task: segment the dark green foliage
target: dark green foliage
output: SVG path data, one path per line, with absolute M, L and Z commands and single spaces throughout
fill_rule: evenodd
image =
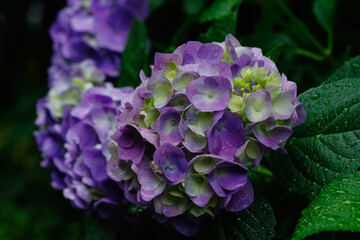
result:
M 92 217 L 86 217 L 85 219 L 85 223 L 84 223 L 86 231 L 86 235 L 85 240 L 114 240 L 117 232 L 116 229 L 110 229 L 110 227 L 106 225 L 99 222 L 99 220 Z
M 322 231 L 338 231 L 340 230 L 345 231 L 360 232 L 360 190 L 359 186 L 360 182 L 360 172 L 355 172 L 334 181 L 324 188 L 320 193 L 303 212 L 303 215 L 299 221 L 298 225 L 297 225 L 293 236 L 293 240 L 300 240 L 315 233 Z
M 235 35 L 236 33 L 237 22 L 238 14 L 238 9 L 243 0 L 228 0 L 224 1 L 220 0 L 216 0 L 208 9 L 206 9 L 200 17 L 199 22 L 206 22 L 211 21 L 206 32 L 200 34 L 199 40 L 202 42 L 212 42 L 216 41 L 219 42 L 223 42 L 227 34 L 231 34 Z
M 281 53 L 283 53 L 285 46 L 286 45 L 282 42 L 273 47 L 270 51 L 266 53 L 266 57 L 270 58 L 274 63 L 277 63 L 278 61 L 278 59 Z
M 293 135 L 289 140 L 286 146 L 287 155 L 282 155 L 278 153 L 271 154 L 270 164 L 275 177 L 288 188 L 298 193 L 313 196 L 319 192 L 321 188 L 335 179 L 350 172 L 356 171 L 360 166 L 360 118 L 358 117 L 360 114 L 360 78 L 355 78 L 351 79 L 347 78 L 334 83 L 326 84 L 316 88 L 311 89 L 299 96 L 299 100 L 302 102 L 307 114 L 307 119 L 305 123 L 295 128 Z
M 333 73 L 324 83 L 329 83 L 334 82 L 338 80 L 340 80 L 344 78 L 349 78 L 360 77 L 360 56 L 357 56 L 345 62 L 343 66 L 342 66 Z
M 226 35 L 230 33 L 235 35 L 236 27 L 237 12 L 234 12 L 214 22 L 210 25 L 205 33 L 200 34 L 199 40 L 202 42 L 209 42 L 216 41 L 220 42 L 224 41 Z
M 201 23 L 216 20 L 220 20 L 228 16 L 233 12 L 234 8 L 236 8 L 240 5 L 243 0 L 216 0 L 213 4 L 202 13 L 199 20 Z
M 337 0 L 316 0 L 314 1 L 313 10 L 314 14 L 316 18 L 316 19 L 323 29 L 327 31 L 327 32 L 331 32 L 333 28 L 334 22 L 335 12 L 336 10 Z
M 322 84 L 328 78 L 323 87 L 310 90 L 300 97 L 308 113 L 308 121 L 296 130 L 294 137 L 287 144 L 288 155 L 271 156 L 269 163 L 274 170 L 274 176 L 292 192 L 287 191 L 268 174 L 258 172 L 249 174 L 256 192 L 261 193 L 271 203 L 277 222 L 275 228 L 272 214 L 252 217 L 248 214 L 256 208 L 258 200 L 246 211 L 236 214 L 224 214 L 212 225 L 205 225 L 201 231 L 209 231 L 213 239 L 267 239 L 271 234 L 266 235 L 259 224 L 248 228 L 237 220 L 238 215 L 243 219 L 260 219 L 267 216 L 265 229 L 274 232 L 275 239 L 288 239 L 292 236 L 301 238 L 321 230 L 357 230 L 357 204 L 340 204 L 346 201 L 359 202 L 357 192 L 358 178 L 344 182 L 338 177 L 356 170 L 359 162 L 359 104 L 348 102 L 359 97 L 360 56 L 349 60 L 330 77 L 327 77 L 347 59 L 360 54 L 360 35 L 356 18 L 359 14 L 360 2 L 355 0 L 344 1 L 328 0 L 289 1 L 285 0 L 183 0 L 150 0 L 151 12 L 145 28 L 143 22 L 137 22 L 132 29 L 126 50 L 123 54 L 121 76 L 117 86 L 136 85 L 140 83 L 139 70 L 149 71 L 148 65 L 153 63 L 155 52 L 169 52 L 189 40 L 200 40 L 204 42 L 223 41 L 226 34 L 231 33 L 245 46 L 260 47 L 271 59 L 276 60 L 279 71 L 285 73 L 289 79 L 297 83 L 299 93 Z M 15 1 L 0 1 L 0 64 L 2 72 L 2 89 L 0 129 L 0 240 L 34 239 L 39 240 L 105 239 L 110 239 L 115 234 L 95 225 L 84 225 L 84 212 L 72 208 L 69 201 L 63 198 L 62 192 L 51 189 L 48 171 L 39 167 L 41 159 L 33 137 L 36 100 L 47 93 L 47 79 L 46 70 L 50 65 L 51 45 L 48 30 L 58 11 L 67 1 L 41 1 L 29 0 L 21 4 Z M 115 238 L 128 240 L 141 239 L 188 239 L 175 231 L 169 224 L 159 224 L 155 219 L 122 228 Z M 326 208 L 316 208 L 317 204 L 333 206 L 326 214 L 341 216 L 341 220 L 334 223 L 315 218 Z M 315 236 L 311 239 L 359 239 L 348 233 L 338 232 Z M 293 232 L 301 210 L 311 201 L 297 193 L 314 198 L 317 192 L 321 192 L 305 212 L 294 236 Z M 38 9 L 39 25 L 28 20 L 34 9 Z M 337 188 L 346 189 L 354 184 L 355 188 L 350 196 L 339 192 Z M 127 209 L 131 213 L 143 214 L 138 207 Z M 259 238 L 244 233 L 253 233 L 252 228 L 258 232 Z M 356 211 L 346 212 L 354 206 Z M 197 234 L 192 239 L 199 239 Z
M 275 219 L 273 215 L 273 211 L 268 201 L 258 194 L 255 194 L 255 198 L 253 204 L 248 208 L 240 212 L 236 213 L 225 213 L 218 217 L 216 221 L 210 229 L 201 239 L 212 240 L 250 240 L 254 239 L 263 240 L 270 239 L 274 234 Z
M 144 22 L 140 21 L 134 21 L 131 30 L 129 34 L 128 42 L 125 50 L 123 54 L 122 53 L 120 75 L 117 83 L 117 87 L 130 86 L 134 87 L 138 86 L 141 82 L 139 75 L 140 70 L 148 71 L 148 56 L 147 37 L 146 30 Z

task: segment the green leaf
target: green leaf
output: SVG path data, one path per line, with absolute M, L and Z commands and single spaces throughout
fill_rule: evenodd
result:
M 165 0 L 149 0 L 150 10 L 152 12 L 156 10 L 164 4 Z
M 323 29 L 328 32 L 332 32 L 334 21 L 336 5 L 337 5 L 337 0 L 315 0 L 313 6 L 313 12 L 316 18 L 316 19 Z
M 236 29 L 237 12 L 236 12 L 219 20 L 213 22 L 209 27 L 205 33 L 201 33 L 199 39 L 200 42 L 205 42 L 203 43 L 216 41 L 219 42 L 223 42 L 225 39 L 226 35 L 230 33 L 231 34 L 235 35 Z
M 200 13 L 204 7 L 207 0 L 195 0 L 197 1 L 191 0 L 186 0 L 182 1 L 182 4 L 184 12 L 188 15 L 195 15 Z
M 147 39 L 146 28 L 144 22 L 135 20 L 133 23 L 133 25 L 130 31 L 128 40 L 125 51 L 122 55 L 121 60 L 121 64 L 120 75 L 118 80 L 117 87 L 130 86 L 137 87 L 141 82 L 139 75 L 141 69 L 147 70 L 147 57 L 148 53 L 147 44 Z
M 333 83 L 323 85 L 309 90 L 298 97 L 302 103 L 307 114 L 307 119 L 305 123 L 295 128 L 293 136 L 288 141 L 285 147 L 289 154 L 283 155 L 276 152 L 272 153 L 269 161 L 274 177 L 291 190 L 303 195 L 313 196 L 317 194 L 324 186 L 330 183 L 335 179 L 341 176 L 357 170 L 360 166 L 360 78 L 355 78 L 351 79 L 347 78 Z
M 227 212 L 222 215 L 217 217 L 217 221 L 212 228 L 205 228 L 210 230 L 206 232 L 208 233 L 202 238 L 208 240 L 251 240 L 255 239 L 260 240 L 270 239 L 274 234 L 274 227 L 276 223 L 274 218 L 273 211 L 268 201 L 259 194 L 255 194 L 254 201 L 250 207 L 242 211 L 235 213 L 231 213 Z
M 114 229 L 110 229 L 110 227 L 106 226 L 99 222 L 99 220 L 93 217 L 86 217 L 85 220 L 85 225 L 86 235 L 85 240 L 114 240 L 116 236 L 117 233 Z
M 219 20 L 232 14 L 233 13 L 233 9 L 238 7 L 241 3 L 244 0 L 216 0 L 212 5 L 203 12 L 199 19 L 199 22 L 202 23 L 215 20 Z
M 285 46 L 285 44 L 281 42 L 282 43 L 280 43 L 273 47 L 270 51 L 266 53 L 266 57 L 270 58 L 273 62 L 277 63 L 278 61 L 278 59 L 280 55 L 283 51 Z
M 324 83 L 329 83 L 334 82 L 341 79 L 345 78 L 356 77 L 360 77 L 360 54 L 359 56 L 352 58 L 344 63 L 344 65 L 343 65 L 334 72 Z
M 299 240 L 318 232 L 323 231 L 338 231 L 340 230 L 345 231 L 360 232 L 360 172 L 355 172 L 334 181 L 323 189 L 320 193 L 303 212 L 302 216 L 297 225 L 293 236 L 293 240 Z

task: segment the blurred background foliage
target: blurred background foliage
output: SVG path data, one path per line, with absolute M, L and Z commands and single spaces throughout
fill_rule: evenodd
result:
M 62 193 L 51 188 L 48 171 L 39 167 L 41 157 L 32 134 L 35 129 L 34 122 L 36 116 L 35 107 L 36 101 L 47 93 L 47 70 L 52 52 L 52 43 L 48 35 L 48 30 L 58 11 L 67 4 L 65 0 L 25 0 L 21 1 L 0 1 L 0 65 L 2 76 L 0 83 L 1 94 L 0 143 L 0 240 L 33 239 L 94 239 L 86 230 L 83 223 L 87 221 L 84 213 L 71 207 L 69 202 L 63 198 Z M 296 82 L 300 93 L 323 82 L 346 60 L 360 54 L 360 22 L 356 19 L 360 14 L 360 1 L 352 0 L 343 1 L 323 0 L 286 1 L 278 0 L 222 0 L 218 6 L 212 7 L 215 1 L 209 0 L 151 0 L 151 13 L 145 28 L 136 24 L 138 30 L 131 31 L 135 39 L 145 29 L 151 46 L 148 56 L 144 56 L 136 70 L 152 63 L 155 52 L 171 52 L 179 45 L 189 40 L 212 41 L 222 41 L 228 32 L 233 33 L 244 46 L 255 46 L 263 49 L 263 54 L 268 53 L 275 45 L 278 49 L 272 58 L 277 60 L 278 69 L 286 74 L 288 79 Z M 276 183 L 270 174 L 252 173 L 251 177 L 256 189 L 269 201 L 274 210 L 277 223 L 275 230 L 275 239 L 289 239 L 300 216 L 302 210 L 310 202 L 306 198 L 290 193 Z M 179 235 L 169 231 L 154 232 L 153 228 L 159 224 L 147 224 L 144 231 L 131 233 L 132 238 L 141 239 L 143 233 L 162 239 L 170 237 L 181 239 Z M 325 233 L 310 237 L 314 239 L 336 239 L 341 233 Z M 127 48 L 126 59 L 135 64 L 137 60 L 131 50 Z M 135 82 L 137 70 L 131 72 L 124 70 Z M 346 239 L 351 239 L 354 235 L 345 233 Z M 169 226 L 162 226 L 163 230 L 168 230 Z

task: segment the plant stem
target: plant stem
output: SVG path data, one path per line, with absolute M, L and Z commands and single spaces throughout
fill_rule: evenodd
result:
M 261 163 L 256 171 L 258 173 L 268 177 L 273 177 L 273 175 L 271 171 L 263 165 Z
M 324 53 L 326 57 L 327 56 L 330 56 L 332 52 L 333 48 L 333 32 L 331 29 L 328 33 L 327 46 L 327 48 Z
M 293 50 L 295 54 L 302 55 L 318 61 L 323 61 L 325 58 L 326 57 L 312 52 L 311 51 L 299 48 L 294 48 Z
M 325 54 L 326 53 L 326 49 L 323 46 L 317 39 L 308 29 L 305 24 L 302 23 L 292 12 L 281 0 L 274 0 L 279 6 L 282 10 L 298 27 L 311 42 L 319 51 Z

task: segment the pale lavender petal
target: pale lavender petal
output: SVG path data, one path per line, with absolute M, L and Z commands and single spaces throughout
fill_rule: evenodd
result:
M 271 97 L 268 91 L 267 91 L 263 89 L 259 89 L 249 95 L 245 102 L 246 103 L 245 108 L 245 113 L 248 120 L 252 122 L 259 122 L 269 118 L 272 112 L 272 108 Z
M 212 77 L 201 77 L 193 81 L 187 86 L 186 90 L 186 94 L 190 101 L 195 107 L 201 111 L 215 111 L 224 110 L 227 106 L 230 99 L 232 89 L 231 84 L 228 78 L 220 76 L 214 76 Z

